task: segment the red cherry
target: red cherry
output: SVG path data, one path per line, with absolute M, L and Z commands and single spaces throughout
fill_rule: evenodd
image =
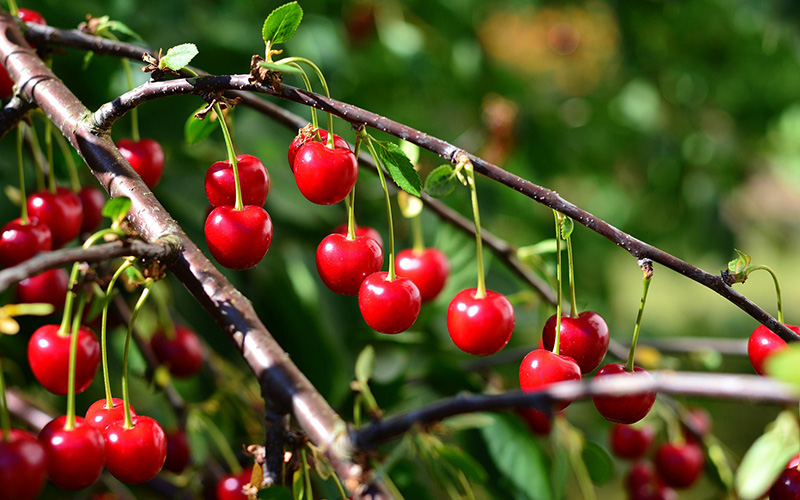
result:
M 0 500 L 31 500 L 37 497 L 43 487 L 47 470 L 47 461 L 44 448 L 33 435 L 25 431 L 17 429 L 11 429 L 11 438 L 9 442 L 2 439 L 3 434 L 0 430 L 0 486 Z
M 549 435 L 552 430 L 553 422 L 553 417 L 532 408 L 520 408 L 518 413 L 531 431 L 532 432 L 537 435 L 544 436 Z
M 435 248 L 428 248 L 421 251 L 407 249 L 398 253 L 395 262 L 395 271 L 398 275 L 412 280 L 418 288 L 423 302 L 434 300 L 444 287 L 450 270 L 450 265 L 446 256 L 439 250 Z
M 583 374 L 589 373 L 598 367 L 602 361 L 608 349 L 609 341 L 609 331 L 605 321 L 599 314 L 589 311 L 583 311 L 577 318 L 561 315 L 561 329 L 559 353 L 573 358 L 579 365 Z M 549 350 L 553 350 L 555 343 L 557 318 L 554 314 L 547 321 L 544 327 L 542 337 L 544 347 Z
M 478 291 L 474 288 L 463 290 L 456 295 L 449 304 L 447 316 L 447 324 L 449 335 L 457 347 L 463 351 L 474 355 L 483 356 L 494 354 L 505 346 L 511 337 L 515 323 L 515 316 L 513 307 L 505 296 L 487 289 L 486 297 L 479 298 L 475 296 Z
M 266 254 L 271 244 L 273 231 L 272 222 L 266 211 L 261 206 L 245 206 L 243 210 L 235 210 L 233 206 L 226 206 L 216 207 L 207 218 L 205 225 L 205 236 L 207 244 L 212 255 L 221 265 L 230 269 L 241 270 L 251 268 L 260 262 Z
M 27 224 L 23 224 L 20 219 L 16 219 L 3 226 L 0 236 L 0 264 L 4 267 L 10 267 L 18 264 L 32 257 L 42 251 L 49 251 L 52 247 L 52 240 L 50 228 L 35 218 L 30 218 Z
M 800 471 L 796 468 L 786 468 L 780 475 L 769 491 L 769 500 L 796 500 L 800 498 Z
M 58 187 L 56 193 L 52 194 L 48 191 L 43 191 L 32 194 L 27 201 L 27 208 L 30 217 L 34 217 L 50 228 L 52 239 L 52 245 L 54 249 L 59 248 L 79 235 L 82 224 L 82 207 L 80 197 L 68 188 Z
M 230 474 L 221 478 L 217 484 L 216 491 L 216 496 L 217 500 L 247 500 L 247 496 L 242 493 L 242 489 L 245 485 L 249 484 L 252 476 L 252 467 L 248 467 L 238 474 Z
M 71 430 L 65 430 L 67 416 L 60 416 L 48 423 L 41 431 L 38 438 L 46 452 L 48 464 L 48 476 L 51 482 L 61 489 L 70 490 L 77 490 L 85 488 L 95 482 L 102 472 L 105 461 L 105 442 L 100 431 L 88 424 L 80 417 L 76 417 L 76 426 Z
M 626 424 L 632 424 L 644 418 L 652 407 L 656 399 L 656 391 L 642 393 L 623 396 L 594 396 L 593 401 L 600 414 L 609 421 Z M 619 363 L 604 365 L 595 375 L 595 379 L 605 376 L 614 375 L 624 376 L 633 374 L 626 371 L 624 365 Z M 649 375 L 647 371 L 639 367 L 634 367 L 634 373 L 643 373 Z
M 144 138 L 136 142 L 126 138 L 117 142 L 116 145 L 122 155 L 130 164 L 133 169 L 140 175 L 142 179 L 149 188 L 153 189 L 159 182 L 163 172 L 165 159 L 163 150 L 158 142 L 153 139 Z
M 701 438 L 710 433 L 712 425 L 711 417 L 705 409 L 698 407 L 688 409 L 683 416 L 684 420 L 693 427 L 694 430 L 699 434 Z M 701 440 L 684 425 L 683 426 L 683 434 L 685 439 L 690 442 L 694 442 L 699 444 Z
M 112 408 L 107 408 L 105 397 L 92 404 L 88 409 L 85 415 L 85 419 L 86 423 L 102 431 L 112 423 L 120 420 L 124 420 L 124 400 L 117 398 L 112 398 L 113 404 Z M 131 416 L 136 416 L 136 410 L 130 405 Z
M 294 162 L 294 172 L 297 185 L 302 194 L 310 201 L 317 204 L 328 205 L 340 202 L 349 194 L 356 182 L 358 173 L 358 165 L 354 153 L 347 148 L 339 148 L 331 149 L 319 142 L 307 142 L 299 150 Z
M 358 226 L 358 224 L 355 228 L 355 236 L 358 237 L 365 236 L 371 238 L 377 242 L 379 246 L 383 249 L 383 241 L 381 236 L 379 232 L 373 228 L 368 226 Z M 332 232 L 336 234 L 347 235 L 347 223 L 335 227 Z
M 800 455 L 796 454 L 787 464 L 786 468 L 797 468 L 800 463 Z
M 23 303 L 47 303 L 53 305 L 56 310 L 62 309 L 64 305 L 68 286 L 69 278 L 67 272 L 63 269 L 57 268 L 48 270 L 38 275 L 27 278 L 19 282 L 16 287 L 16 293 L 18 302 Z
M 640 427 L 633 427 L 628 425 L 616 423 L 612 425 L 610 433 L 610 447 L 612 452 L 619 458 L 634 460 L 642 458 L 646 454 L 654 439 L 654 432 L 651 428 L 646 426 Z
M 119 420 L 111 423 L 103 432 L 106 442 L 106 467 L 112 475 L 124 483 L 133 484 L 140 483 L 151 479 L 159 473 L 163 466 L 166 458 L 167 448 L 166 435 L 158 422 L 150 417 L 138 415 L 132 418 L 133 427 L 129 429 L 125 428 L 124 420 Z
M 179 428 L 166 433 L 166 444 L 167 448 L 164 469 L 174 473 L 179 474 L 188 466 L 191 456 L 188 441 L 185 432 Z
M 377 272 L 368 276 L 362 283 L 358 293 L 359 307 L 363 318 L 370 327 L 379 332 L 389 334 L 395 334 L 405 331 L 413 325 L 419 314 L 421 306 L 421 300 L 419 291 L 414 283 L 407 278 L 397 277 L 393 280 L 388 280 L 388 272 Z
M 70 336 L 58 335 L 59 325 L 49 324 L 38 328 L 31 337 L 28 346 L 28 358 L 31 369 L 37 380 L 49 391 L 55 394 L 64 395 L 68 393 L 68 377 L 70 342 Z M 89 387 L 99 367 L 100 361 L 100 345 L 94 333 L 86 327 L 80 327 L 78 332 L 75 380 L 75 393 L 81 393 Z
M 18 8 L 18 16 L 22 21 L 26 23 L 30 23 L 42 25 L 47 25 L 46 21 L 42 14 L 34 10 L 29 9 L 25 8 Z
M 666 484 L 674 488 L 681 489 L 690 487 L 697 479 L 702 471 L 705 462 L 702 448 L 696 444 L 690 443 L 681 444 L 665 443 L 660 446 L 656 454 L 655 462 L 659 475 Z
M 319 275 L 325 285 L 333 292 L 345 295 L 357 295 L 362 283 L 366 277 L 381 270 L 383 262 L 383 251 L 381 247 L 374 239 L 364 236 L 357 237 L 353 240 L 348 240 L 346 236 L 335 233 L 324 238 L 316 250 L 316 264 Z
M 664 485 L 655 473 L 653 466 L 648 462 L 640 462 L 632 467 L 626 479 L 626 485 L 628 489 L 630 500 L 677 500 L 677 494 L 671 489 Z
M 95 231 L 100 225 L 103 219 L 102 210 L 106 202 L 106 197 L 99 189 L 89 186 L 85 186 L 78 192 L 78 196 L 81 202 L 83 216 L 81 228 L 81 233 L 90 233 Z
M 551 384 L 571 380 L 580 380 L 581 376 L 579 367 L 573 359 L 565 356 L 557 355 L 547 350 L 538 349 L 530 352 L 523 360 L 520 366 L 519 375 L 520 386 L 523 392 L 532 392 L 542 389 Z M 555 406 L 555 410 L 562 410 L 569 405 L 570 401 L 561 401 Z
M 766 360 L 773 354 L 777 352 L 788 348 L 787 342 L 763 325 L 759 325 L 753 332 L 749 339 L 747 349 L 750 361 L 756 373 L 760 375 L 766 375 Z M 792 325 L 785 325 L 791 330 L 800 334 L 800 327 Z
M 294 163 L 298 150 L 307 142 L 313 139 L 313 132 L 310 127 L 307 129 L 301 129 L 296 137 L 292 141 L 289 147 L 288 154 L 288 158 L 290 167 L 294 172 Z M 340 136 L 334 133 L 334 147 L 350 149 L 349 144 Z M 320 141 L 323 145 L 327 143 L 328 131 L 324 129 L 317 129 L 320 136 Z
M 243 203 L 245 205 L 263 206 L 270 190 L 270 179 L 266 168 L 259 159 L 251 155 L 238 155 L 237 164 L 241 187 Z M 205 191 L 210 203 L 214 206 L 235 205 L 235 181 L 230 160 L 214 162 L 208 170 L 205 177 Z
M 193 330 L 182 326 L 175 326 L 175 339 L 169 339 L 164 331 L 157 331 L 151 339 L 151 346 L 160 363 L 166 365 L 173 376 L 180 378 L 189 378 L 198 373 L 202 368 L 205 355 L 203 347 L 198 337 Z

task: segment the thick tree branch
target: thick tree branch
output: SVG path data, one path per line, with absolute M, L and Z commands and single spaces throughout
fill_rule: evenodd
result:
M 0 112 L 0 138 L 4 136 L 10 131 L 14 129 L 27 112 L 35 107 L 34 105 L 14 95 Z

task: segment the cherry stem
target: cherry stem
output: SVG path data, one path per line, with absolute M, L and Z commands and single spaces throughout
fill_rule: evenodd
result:
M 470 191 L 470 196 L 475 228 L 476 246 L 477 276 L 477 283 L 476 292 L 474 296 L 475 299 L 484 299 L 487 295 L 483 255 L 482 247 L 481 224 L 474 170 L 473 166 L 470 160 L 464 155 L 459 160 L 467 174 L 467 181 Z
M 122 374 L 122 385 L 124 412 L 124 429 L 131 429 L 134 427 L 130 410 L 130 399 L 128 381 L 128 371 L 129 351 L 133 328 L 136 320 L 140 312 L 150 293 L 152 281 L 148 279 L 145 283 L 141 294 L 131 313 L 124 348 Z
M 395 248 L 392 211 L 391 203 L 387 185 L 383 171 L 384 166 L 381 162 L 372 142 L 372 139 L 363 128 L 358 134 L 363 134 L 370 152 L 376 164 L 379 177 L 383 189 L 387 213 L 389 236 L 389 265 L 387 281 L 392 281 L 397 278 L 394 267 L 395 253 Z
M 101 323 L 101 345 L 102 365 L 104 384 L 106 399 L 106 409 L 110 409 L 114 407 L 108 368 L 107 353 L 107 320 L 110 303 L 110 298 L 114 287 L 118 279 L 127 268 L 132 266 L 135 260 L 133 257 L 125 260 L 121 266 L 116 271 L 113 275 L 110 281 L 104 299 L 105 303 L 102 310 Z
M 573 318 L 577 318 L 579 314 L 577 306 L 575 284 L 574 275 L 573 252 L 571 240 L 571 235 L 566 238 L 568 254 L 568 266 L 570 294 L 571 305 L 570 312 L 570 316 Z
M 413 249 L 415 253 L 419 253 L 423 252 L 425 248 L 423 231 L 422 222 L 419 214 L 411 219 L 412 229 Z
M 624 369 L 629 372 L 634 372 L 635 353 L 644 309 L 649 288 L 652 277 L 652 262 L 646 259 L 641 259 L 640 264 L 643 270 L 643 289 L 638 312 L 637 318 L 634 329 L 631 345 L 629 351 L 628 358 Z
M 8 5 L 10 14 L 15 17 L 19 16 L 18 15 L 18 7 L 15 0 L 8 0 Z
M 294 62 L 290 62 L 288 65 L 295 68 L 299 70 L 305 86 L 306 90 L 313 93 L 313 89 L 310 80 L 305 72 L 300 65 Z M 311 107 L 312 120 L 312 124 L 315 130 L 319 128 L 317 112 L 316 108 Z
M 223 456 L 224 459 L 232 473 L 237 475 L 242 472 L 242 468 L 235 456 L 231 448 L 227 438 L 219 429 L 213 421 L 205 416 L 203 416 L 200 420 L 207 431 L 209 436 L 214 442 L 218 450 Z
M 235 153 L 231 136 L 226 119 L 219 104 L 215 103 L 213 107 L 218 116 L 220 125 L 224 136 L 228 157 L 232 167 L 234 175 L 235 187 L 235 203 L 234 210 L 241 211 L 244 207 L 242 197 L 240 181 L 238 169 L 238 164 Z
M 69 368 L 68 377 L 67 406 L 66 423 L 63 429 L 70 430 L 74 429 L 76 425 L 75 404 L 75 377 L 78 339 L 78 335 L 81 325 L 81 320 L 86 300 L 86 295 L 81 295 L 73 322 L 70 341 Z
M 78 192 L 81 188 L 77 167 L 67 142 L 63 135 L 59 134 L 54 134 L 57 144 L 65 160 L 67 166 L 71 184 L 73 191 Z
M 346 238 L 351 241 L 356 238 L 355 231 L 356 226 L 355 219 L 354 211 L 355 195 L 355 184 L 351 190 L 351 191 L 345 199 L 346 208 L 348 217 L 347 220 L 347 233 Z
M 330 98 L 331 97 L 328 85 L 322 72 L 318 66 L 310 60 L 302 57 L 289 57 L 288 58 L 284 58 L 276 62 L 276 64 L 304 63 L 313 69 L 318 77 L 323 87 L 326 97 Z M 329 134 L 326 146 L 332 149 L 334 147 L 333 126 L 333 113 L 328 113 L 328 130 Z M 269 50 L 269 44 L 268 46 L 268 52 Z
M 138 109 L 133 109 L 130 114 L 131 116 L 131 128 L 132 140 L 137 143 L 140 139 L 138 116 Z M 128 59 L 124 58 L 122 60 L 127 82 L 129 89 L 135 88 L 130 63 Z M 112 38 L 116 40 L 116 36 Z
M 306 449 L 302 447 L 301 453 L 303 472 L 305 483 L 305 487 L 306 493 L 305 497 L 309 500 L 313 500 L 313 493 L 311 481 L 311 475 L 309 469 Z
M 778 278 L 776 274 L 769 266 L 764 265 L 750 266 L 747 271 L 747 276 L 753 271 L 762 270 L 766 271 L 771 275 L 775 285 L 777 301 L 778 317 L 778 321 L 783 324 L 785 323 L 784 320 L 781 289 L 779 283 Z
M 38 139 L 38 137 L 33 126 L 31 125 L 26 128 L 33 155 L 38 169 L 37 172 L 37 183 L 39 191 L 44 191 L 47 187 L 45 177 L 45 162 Z M 54 179 L 50 178 L 53 188 L 50 193 L 55 193 Z M 48 173 L 52 176 L 52 169 L 48 169 Z
M 159 324 L 164 330 L 166 338 L 173 341 L 177 336 L 177 334 L 172 317 L 170 315 L 167 298 L 165 294 L 164 288 L 166 284 L 161 285 L 157 284 L 153 286 L 153 296 L 155 300 Z
M 52 143 L 53 131 L 52 129 L 53 125 L 51 120 L 47 120 L 45 124 L 45 135 L 44 140 L 47 163 L 49 166 L 49 173 L 48 177 L 49 183 L 49 188 L 51 193 L 55 195 L 56 191 L 55 173 Z
M 21 211 L 21 215 L 20 220 L 23 225 L 27 225 L 29 221 L 28 217 L 26 192 L 23 163 L 23 131 L 22 127 L 18 127 L 17 132 L 17 159 L 20 189 Z
M 559 218 L 559 212 L 553 210 L 555 220 L 556 232 L 556 257 L 557 263 L 556 267 L 557 287 L 556 314 L 556 322 L 555 339 L 553 353 L 559 356 L 560 348 L 561 326 L 562 304 L 562 268 L 561 245 L 561 226 Z
M 338 491 L 342 499 L 343 500 L 347 500 L 347 496 L 342 485 L 341 481 L 335 471 L 332 471 L 331 476 Z
M 0 408 L 0 425 L 2 428 L 3 436 L 2 438 L 3 442 L 11 442 L 11 425 L 6 396 L 6 387 L 2 362 L 2 358 L 0 355 L 0 400 L 2 403 L 2 408 Z

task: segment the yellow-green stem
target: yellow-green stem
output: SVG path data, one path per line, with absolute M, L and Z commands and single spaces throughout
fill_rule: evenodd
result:
M 71 152 L 71 150 L 62 134 L 58 134 L 54 134 L 57 144 L 65 160 L 67 166 L 71 184 L 73 191 L 78 192 L 81 188 L 77 167 Z
M 390 198 L 387 185 L 383 171 L 383 164 L 380 162 L 379 157 L 370 137 L 363 129 L 360 133 L 365 135 L 365 138 L 368 148 L 376 164 L 380 180 L 384 193 L 385 202 L 387 213 L 389 237 L 389 267 L 387 281 L 393 281 L 396 277 L 394 266 L 395 250 L 394 242 L 393 223 L 392 211 Z
M 313 493 L 311 481 L 311 476 L 308 464 L 306 448 L 302 448 L 301 453 L 303 472 L 305 483 L 306 494 L 305 498 L 308 500 L 313 500 Z
M 566 238 L 568 254 L 568 270 L 569 276 L 570 298 L 571 302 L 570 315 L 573 318 L 577 318 L 579 314 L 577 306 L 574 275 L 573 252 L 572 248 L 571 237 Z
M 355 233 L 355 228 L 356 228 L 354 211 L 355 191 L 355 184 L 345 199 L 346 208 L 347 212 L 347 229 L 346 238 L 349 240 L 354 240 L 356 236 Z
M 13 16 L 18 16 L 18 7 L 15 0 L 8 0 L 9 9 L 9 13 Z
M 48 188 L 45 178 L 45 168 L 44 159 L 35 129 L 31 126 L 27 126 L 26 130 L 31 147 L 33 156 L 37 167 L 36 171 L 37 173 L 37 186 L 39 191 L 43 191 Z M 55 192 L 54 187 L 52 192 Z
M 635 353 L 645 304 L 652 276 L 646 273 L 643 279 L 643 290 L 636 322 L 634 329 L 632 340 L 627 361 L 625 366 L 625 370 L 632 373 L 634 369 Z
M 237 475 L 242 472 L 242 468 L 231 449 L 228 439 L 219 429 L 211 419 L 204 417 L 202 421 L 209 435 L 214 442 L 219 452 L 222 454 L 225 461 L 232 473 Z
M 232 167 L 234 175 L 235 187 L 235 204 L 234 209 L 240 211 L 244 209 L 242 198 L 240 181 L 238 169 L 238 164 L 232 140 L 225 116 L 222 112 L 221 107 L 215 103 L 214 105 L 214 109 L 218 116 L 218 120 L 222 129 L 225 141 L 228 157 Z
M 53 125 L 51 120 L 47 120 L 45 126 L 45 149 L 47 161 L 49 168 L 49 188 L 51 193 L 56 193 L 55 170 L 53 155 L 52 139 L 53 133 Z
M 314 92 L 310 81 L 306 73 L 299 64 L 292 62 L 287 64 L 299 70 L 300 70 L 302 79 L 304 83 L 305 87 L 309 92 Z M 315 130 L 319 128 L 317 112 L 316 108 L 311 107 L 312 120 L 312 124 Z
M 132 311 L 127 331 L 123 355 L 122 380 L 123 403 L 124 409 L 124 429 L 133 429 L 132 417 L 130 409 L 130 398 L 128 382 L 128 371 L 130 343 L 135 322 L 141 310 L 149 295 L 152 281 L 148 280 L 145 284 L 142 292 Z
M 559 217 L 559 212 L 553 210 L 555 220 L 556 232 L 556 257 L 557 263 L 556 267 L 557 287 L 556 316 L 556 322 L 555 339 L 553 353 L 559 356 L 560 350 L 561 324 L 562 306 L 562 268 L 561 245 L 561 227 Z
M 781 289 L 779 283 L 778 278 L 776 274 L 769 266 L 763 265 L 759 265 L 755 266 L 751 266 L 747 271 L 748 276 L 752 271 L 761 270 L 767 271 L 771 276 L 774 282 L 775 287 L 776 291 L 777 302 L 778 316 L 778 321 L 783 324 L 785 323 L 784 320 Z
M 170 314 L 166 296 L 164 289 L 167 285 L 167 281 L 161 281 L 153 287 L 153 296 L 155 300 L 158 318 L 158 322 L 160 326 L 164 330 L 166 338 L 173 341 L 177 335 L 173 320 Z
M 331 476 L 340 495 L 342 500 L 347 500 L 347 496 L 342 485 L 342 484 L 335 471 L 333 471 L 331 475 Z
M 302 57 L 289 57 L 280 60 L 277 64 L 301 63 L 306 64 L 314 70 L 322 85 L 326 96 L 329 98 L 331 97 L 328 85 L 320 68 L 314 62 Z M 327 142 L 328 147 L 333 148 L 333 115 L 328 112 L 328 130 L 329 134 Z
M 0 399 L 2 403 L 2 408 L 0 408 L 0 425 L 2 426 L 3 438 L 4 442 L 11 442 L 11 427 L 10 418 L 6 396 L 6 390 L 2 360 L 2 356 L 0 356 Z
M 114 406 L 110 382 L 110 378 L 108 369 L 107 350 L 107 321 L 110 302 L 110 297 L 114 287 L 118 279 L 126 269 L 133 265 L 135 259 L 131 258 L 125 260 L 112 276 L 106 291 L 105 303 L 101 315 L 101 347 L 102 365 L 104 384 L 106 399 L 106 408 L 110 410 Z
M 485 278 L 484 262 L 482 248 L 481 223 L 477 194 L 477 190 L 473 166 L 471 162 L 467 162 L 464 168 L 466 170 L 474 221 L 476 240 L 477 281 L 477 286 L 474 298 L 479 299 L 485 298 L 487 294 Z
M 17 157 L 21 205 L 21 223 L 25 225 L 28 224 L 27 199 L 24 174 L 23 161 L 23 131 L 22 127 L 17 127 Z
M 70 430 L 74 429 L 76 424 L 75 403 L 75 377 L 78 337 L 83 311 L 85 304 L 85 295 L 81 295 L 76 312 L 71 331 L 68 376 L 67 408 L 66 421 L 64 428 L 66 430 Z

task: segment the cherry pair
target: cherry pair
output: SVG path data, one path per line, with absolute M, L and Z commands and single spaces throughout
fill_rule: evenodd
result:
M 293 172 L 298 188 L 305 198 L 316 204 L 328 205 L 340 202 L 349 194 L 356 182 L 358 174 L 358 165 L 356 157 L 345 140 L 334 133 L 332 148 L 327 146 L 328 132 L 322 129 L 315 129 L 310 126 L 302 129 L 289 146 L 288 157 L 290 167 Z M 320 140 L 315 140 L 318 133 Z
M 205 356 L 204 349 L 196 333 L 187 327 L 176 326 L 174 330 L 174 337 L 170 338 L 165 330 L 157 331 L 151 338 L 151 347 L 159 362 L 167 367 L 172 375 L 179 378 L 190 378 L 197 374 L 202 368 Z

